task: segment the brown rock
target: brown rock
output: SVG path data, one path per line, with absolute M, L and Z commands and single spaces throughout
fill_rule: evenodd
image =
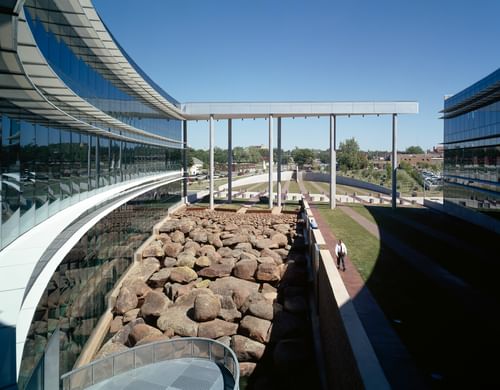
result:
M 123 344 L 119 343 L 115 343 L 110 340 L 104 344 L 96 355 L 94 359 L 96 360 L 99 359 L 104 358 L 111 355 L 128 350 L 129 348 Z
M 163 287 L 168 280 L 170 276 L 171 272 L 171 268 L 163 268 L 151 276 L 148 282 L 153 288 Z
M 130 310 L 136 308 L 138 304 L 138 300 L 136 294 L 131 291 L 126 287 L 122 287 L 116 301 L 115 308 L 116 313 L 123 314 Z
M 269 249 L 278 248 L 278 244 L 272 240 L 267 238 L 263 238 L 265 239 L 260 239 L 256 241 L 255 246 L 258 249 Z
M 197 275 L 195 271 L 188 267 L 183 266 L 183 267 L 173 267 L 170 275 L 170 279 L 174 282 L 183 283 L 188 283 L 192 281 L 197 279 Z
M 128 280 L 124 282 L 124 286 L 126 287 L 137 296 L 139 297 L 143 297 L 148 294 L 151 290 L 151 289 L 145 282 L 140 279 L 136 279 L 134 280 Z
M 279 269 L 277 265 L 268 263 L 262 263 L 264 264 L 260 264 L 257 270 L 256 275 L 256 279 L 260 281 L 271 282 L 279 281 L 281 277 L 280 269 Z
M 230 246 L 241 243 L 245 243 L 249 242 L 249 236 L 246 234 L 237 234 L 232 237 L 222 240 L 222 244 L 225 246 Z
M 189 292 L 186 294 L 181 296 L 176 300 L 175 305 L 176 306 L 185 306 L 191 308 L 193 308 L 197 297 L 200 295 L 209 295 L 213 296 L 213 292 L 206 288 L 202 288 L 200 289 L 193 289 Z
M 288 240 L 287 236 L 281 233 L 275 233 L 275 234 L 271 236 L 271 240 L 276 243 L 279 247 L 283 248 L 284 247 L 288 244 Z
M 177 243 L 184 244 L 185 240 L 185 238 L 184 233 L 178 230 L 177 230 L 170 234 L 171 241 L 175 243 Z
M 240 260 L 235 266 L 233 270 L 234 276 L 235 276 L 241 279 L 250 280 L 254 280 L 254 276 L 255 272 L 257 269 L 257 261 L 252 259 L 247 259 L 243 260 Z
M 127 312 L 123 315 L 123 323 L 125 324 L 136 319 L 140 311 L 140 308 L 135 308 L 137 309 L 133 309 Z
M 210 266 L 205 268 L 204 268 L 199 271 L 198 270 L 198 275 L 209 278 L 220 278 L 228 276 L 230 276 L 233 268 L 234 267 L 230 264 L 214 264 Z
M 241 321 L 239 327 L 239 333 L 249 337 L 261 343 L 267 343 L 269 340 L 269 333 L 271 322 L 267 320 L 261 319 L 250 315 L 246 315 Z
M 165 233 L 162 233 L 158 235 L 158 240 L 162 242 L 163 246 L 164 245 L 167 243 L 171 242 L 171 239 L 169 235 Z
M 111 339 L 113 343 L 120 343 L 124 345 L 128 345 L 129 339 L 129 335 L 133 327 L 137 325 L 138 324 L 143 324 L 145 323 L 143 319 L 142 318 L 138 318 L 136 319 L 131 321 L 127 324 L 122 327 Z
M 215 254 L 216 252 L 216 250 L 214 246 L 210 245 L 204 245 L 200 247 L 199 254 L 202 256 L 207 256 L 210 254 Z
M 211 265 L 211 260 L 206 256 L 202 256 L 198 258 L 197 258 L 195 262 L 196 265 L 201 268 L 207 267 Z
M 259 284 L 244 280 L 233 277 L 228 277 L 222 278 L 214 281 L 210 284 L 209 289 L 216 294 L 229 296 L 232 297 L 237 307 L 240 307 L 245 301 L 250 294 L 254 292 L 258 292 L 259 288 Z
M 255 369 L 256 365 L 256 363 L 250 362 L 242 362 L 239 364 L 240 368 L 240 376 L 243 377 L 248 377 L 252 375 Z
M 200 244 L 194 241 L 188 241 L 184 246 L 184 252 L 190 253 L 194 256 L 196 256 L 198 255 L 201 248 Z
M 177 265 L 177 259 L 175 258 L 169 257 L 165 257 L 165 260 L 164 258 L 163 263 L 164 267 L 169 268 L 173 267 Z
M 164 294 L 156 291 L 152 291 L 147 295 L 143 304 L 141 308 L 141 316 L 145 317 L 152 316 L 158 317 L 168 307 L 171 302 Z
M 196 229 L 189 232 L 189 237 L 194 241 L 201 243 L 205 243 L 209 240 L 208 239 L 207 231 L 199 229 L 201 230 Z
M 227 322 L 219 319 L 215 319 L 207 322 L 200 323 L 198 329 L 198 337 L 203 337 L 207 338 L 214 339 L 224 336 L 231 336 L 236 334 L 238 329 L 238 324 Z
M 114 334 L 120 330 L 123 325 L 123 317 L 121 316 L 117 316 L 111 321 L 110 326 L 109 333 Z
M 164 251 L 166 256 L 175 258 L 181 252 L 183 248 L 182 244 L 178 243 L 166 243 L 163 248 Z
M 198 333 L 198 324 L 190 318 L 187 313 L 191 308 L 187 306 L 174 306 L 176 305 L 170 307 L 158 318 L 157 323 L 157 327 L 163 331 L 167 331 L 169 328 L 173 330 L 176 335 L 183 336 L 187 336 L 196 337 Z
M 162 258 L 165 256 L 165 253 L 161 246 L 156 244 L 152 244 L 145 248 L 142 253 L 142 257 L 145 258 L 151 257 Z
M 168 339 L 170 338 L 160 333 L 160 335 L 156 334 L 151 334 L 146 336 L 136 343 L 135 346 L 139 346 L 154 342 L 170 340 Z
M 162 332 L 159 330 L 153 327 L 146 324 L 137 324 L 137 325 L 133 327 L 129 335 L 129 341 L 131 345 L 135 345 L 138 342 L 145 337 L 150 336 L 163 336 Z
M 181 252 L 177 257 L 177 265 L 180 266 L 185 266 L 191 268 L 193 268 L 195 264 L 196 260 L 196 259 L 191 253 Z
M 261 250 L 260 255 L 262 257 L 271 257 L 274 259 L 275 263 L 279 265 L 280 264 L 283 262 L 280 255 L 276 252 L 270 249 L 266 249 L 268 248 Z
M 231 337 L 231 347 L 235 353 L 237 357 L 239 362 L 257 361 L 261 358 L 263 354 L 265 349 L 265 345 L 240 335 L 236 335 Z
M 209 294 L 201 294 L 196 297 L 194 304 L 194 320 L 201 322 L 210 321 L 215 319 L 219 313 L 221 308 L 221 304 L 219 300 L 216 296 Z

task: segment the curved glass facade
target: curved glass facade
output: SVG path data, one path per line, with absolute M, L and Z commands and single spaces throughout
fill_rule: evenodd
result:
M 43 359 L 49 339 L 58 330 L 59 357 L 52 360 L 59 361 L 59 373 L 63 374 L 71 370 L 100 318 L 107 308 L 107 296 L 117 281 L 133 261 L 134 252 L 151 234 L 152 226 L 166 216 L 169 208 L 180 200 L 181 182 L 177 181 L 149 191 L 117 208 L 90 229 L 65 257 L 54 273 L 35 312 L 24 350 L 19 382 L 19 388 L 43 388 L 44 378 Z
M 35 39 L 38 47 L 52 68 L 71 90 L 97 108 L 126 124 L 155 134 L 174 139 L 179 140 L 180 121 L 170 117 L 145 102 L 110 72 L 103 60 L 95 55 L 93 51 L 86 46 L 84 41 L 68 23 L 56 8 L 52 9 L 46 7 L 47 1 L 28 0 L 24 6 L 26 18 Z M 172 103 L 179 104 L 163 91 L 162 96 L 167 96 Z M 134 63 L 130 63 L 136 70 L 140 68 Z M 155 89 L 162 90 L 154 84 Z M 140 74 L 145 75 L 141 69 Z
M 448 202 L 480 212 L 496 218 L 500 218 L 500 99 L 498 95 L 500 88 L 500 69 L 445 101 L 444 118 L 444 202 Z

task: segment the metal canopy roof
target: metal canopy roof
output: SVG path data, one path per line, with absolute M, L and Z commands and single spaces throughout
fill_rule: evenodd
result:
M 305 117 L 339 115 L 380 115 L 403 114 L 417 114 L 419 107 L 417 102 L 389 102 L 385 101 L 383 102 L 203 102 L 187 103 L 181 104 L 181 109 L 184 116 L 187 120 L 208 120 L 212 114 L 215 119 L 267 118 L 271 114 L 277 117 Z

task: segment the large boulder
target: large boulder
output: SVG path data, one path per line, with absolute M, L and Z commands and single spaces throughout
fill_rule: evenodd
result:
M 184 244 L 185 240 L 185 238 L 184 233 L 178 230 L 177 230 L 170 234 L 171 241 L 175 243 L 177 243 Z
M 163 268 L 151 276 L 148 282 L 152 288 L 163 288 L 165 284 L 168 280 L 170 276 L 171 272 L 171 268 Z
M 143 250 L 142 255 L 143 258 L 154 257 L 158 258 L 162 258 L 166 255 L 164 251 L 160 245 L 155 243 L 150 245 Z
M 199 250 L 199 254 L 202 256 L 207 256 L 212 255 L 216 253 L 216 249 L 215 248 L 213 245 L 202 245 Z
M 260 360 L 264 353 L 265 345 L 246 337 L 240 335 L 236 335 L 231 337 L 231 348 L 235 353 L 239 362 L 254 362 Z
M 193 268 L 195 264 L 196 260 L 196 259 L 191 253 L 187 252 L 181 252 L 177 257 L 177 265 L 180 266 L 185 266 L 191 268 Z
M 181 296 L 179 296 L 175 302 L 175 306 L 184 306 L 190 308 L 194 308 L 194 306 L 196 299 L 199 295 L 209 295 L 214 296 L 213 292 L 206 288 L 194 288 L 187 293 Z
M 273 250 L 266 248 L 260 252 L 260 256 L 263 257 L 272 257 L 275 262 L 275 263 L 279 265 L 280 264 L 283 262 L 281 257 L 279 253 L 277 253 L 277 250 Z
M 250 280 L 254 280 L 254 275 L 257 268 L 257 261 L 254 259 L 245 259 L 239 261 L 235 266 L 233 270 L 233 275 L 241 279 Z
M 219 317 L 226 321 L 230 322 L 234 322 L 242 318 L 242 314 L 238 309 L 231 296 L 218 295 L 221 304 L 221 308 L 219 312 Z
M 240 364 L 239 362 L 240 372 L 240 377 L 248 377 L 252 375 L 256 367 L 256 363 L 252 362 L 241 362 Z
M 185 234 L 189 233 L 192 230 L 196 227 L 196 222 L 190 219 L 184 218 L 178 223 L 178 227 L 181 232 Z
M 208 241 L 208 243 L 212 245 L 217 248 L 221 248 L 223 246 L 222 242 L 220 238 L 220 233 L 208 233 L 207 237 Z
M 110 334 L 114 334 L 120 330 L 123 325 L 123 317 L 121 316 L 117 316 L 111 321 L 109 331 Z
M 208 294 L 201 294 L 196 297 L 194 304 L 194 311 L 193 315 L 195 321 L 202 322 L 214 320 L 218 315 L 221 308 L 221 304 L 219 300 L 216 296 Z
M 182 244 L 173 242 L 169 243 L 166 243 L 163 248 L 165 255 L 169 257 L 176 258 L 183 248 Z
M 208 235 L 206 231 L 202 229 L 196 229 L 189 232 L 189 237 L 194 241 L 201 243 L 207 243 L 208 241 Z
M 196 266 L 201 267 L 199 268 L 209 267 L 212 263 L 209 257 L 207 256 L 199 256 L 201 257 L 197 258 L 195 262 Z
M 280 248 L 284 248 L 288 243 L 288 239 L 287 236 L 281 233 L 276 233 L 271 236 L 271 240 L 277 244 Z
M 115 334 L 111 339 L 113 343 L 119 343 L 125 345 L 129 345 L 129 335 L 134 326 L 145 323 L 143 319 L 142 318 L 138 318 L 131 321 L 127 324 L 125 325 L 117 332 Z
M 241 242 L 243 243 L 238 243 L 235 247 L 235 249 L 239 249 L 245 252 L 248 252 L 252 250 L 252 246 L 251 243 L 247 242 Z
M 172 306 L 162 313 L 162 314 L 157 321 L 157 327 L 163 331 L 172 330 L 176 335 L 188 337 L 196 337 L 198 334 L 198 323 L 194 321 L 188 316 L 188 312 L 191 308 L 187 306 Z
M 233 267 L 231 263 L 219 264 L 213 264 L 208 267 L 204 268 L 199 271 L 198 270 L 198 275 L 208 278 L 220 278 L 230 276 L 232 271 Z
M 152 274 L 156 272 L 160 269 L 160 261 L 154 257 L 149 257 L 144 259 L 139 263 L 132 268 L 128 274 L 123 284 L 126 285 L 132 281 L 139 279 L 145 282 L 149 279 Z
M 224 336 L 231 336 L 236 334 L 238 329 L 238 324 L 227 322 L 219 319 L 215 319 L 207 322 L 200 323 L 198 329 L 198 337 L 203 337 L 207 338 L 214 339 Z
M 265 238 L 261 239 L 258 239 L 255 243 L 255 247 L 258 249 L 272 249 L 280 247 L 278 245 L 278 244 L 271 239 Z
M 261 264 L 260 264 L 255 275 L 257 280 L 265 282 L 275 282 L 280 280 L 281 274 L 280 269 L 277 265 L 268 263 L 263 263 Z
M 246 315 L 241 321 L 239 325 L 239 333 L 249 337 L 261 343 L 267 343 L 269 340 L 269 331 L 271 326 L 271 322 L 267 320 L 261 319 L 250 315 Z
M 223 246 L 230 246 L 242 243 L 247 243 L 249 242 L 249 238 L 248 234 L 237 234 L 232 237 L 228 238 L 227 238 L 223 240 L 222 241 Z
M 170 275 L 170 279 L 174 282 L 181 283 L 185 284 L 197 279 L 197 275 L 195 271 L 188 267 L 184 266 L 180 267 L 173 267 Z
M 140 310 L 140 308 L 135 308 L 137 309 L 133 309 L 127 312 L 123 315 L 123 323 L 125 324 L 136 319 L 138 317 Z
M 123 314 L 137 307 L 138 303 L 138 299 L 135 293 L 131 291 L 126 287 L 122 287 L 116 301 L 115 308 L 115 312 L 119 314 Z
M 141 308 L 141 315 L 145 318 L 151 316 L 157 317 L 170 305 L 171 301 L 162 292 L 152 291 L 147 295 Z
M 190 253 L 194 256 L 196 256 L 198 255 L 201 248 L 200 244 L 194 241 L 187 241 L 184 246 L 184 252 Z
M 122 352 L 127 351 L 129 348 L 123 344 L 114 342 L 110 339 L 109 341 L 104 344 L 94 358 L 95 360 L 107 357 L 114 354 Z
M 136 279 L 132 280 L 129 279 L 124 282 L 124 287 L 126 287 L 138 297 L 143 297 L 148 294 L 151 290 L 151 289 L 144 281 L 140 279 Z
M 210 284 L 209 289 L 216 294 L 229 296 L 232 297 L 235 303 L 238 308 L 242 305 L 250 294 L 258 291 L 260 287 L 258 283 L 255 283 L 230 276 L 218 279 L 214 281 Z
M 177 230 L 177 229 L 179 225 L 179 221 L 177 220 L 168 220 L 159 228 L 160 233 L 169 233 L 174 231 Z
M 163 261 L 163 266 L 166 268 L 171 268 L 177 265 L 177 259 L 172 257 L 165 257 Z
M 144 338 L 148 336 L 161 336 L 163 335 L 161 331 L 149 325 L 145 324 L 136 324 L 132 329 L 129 335 L 129 341 L 130 345 L 134 345 L 138 342 Z

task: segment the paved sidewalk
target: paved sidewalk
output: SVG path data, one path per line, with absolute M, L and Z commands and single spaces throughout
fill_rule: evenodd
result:
M 347 255 L 345 260 L 346 266 L 346 271 L 341 273 L 342 279 L 353 302 L 355 308 L 375 351 L 388 380 L 393 388 L 404 389 L 424 389 L 428 387 L 416 367 L 413 360 L 392 327 L 356 269 Z M 311 209 L 318 225 L 324 237 L 333 258 L 337 241 L 332 231 L 315 206 L 311 205 Z

